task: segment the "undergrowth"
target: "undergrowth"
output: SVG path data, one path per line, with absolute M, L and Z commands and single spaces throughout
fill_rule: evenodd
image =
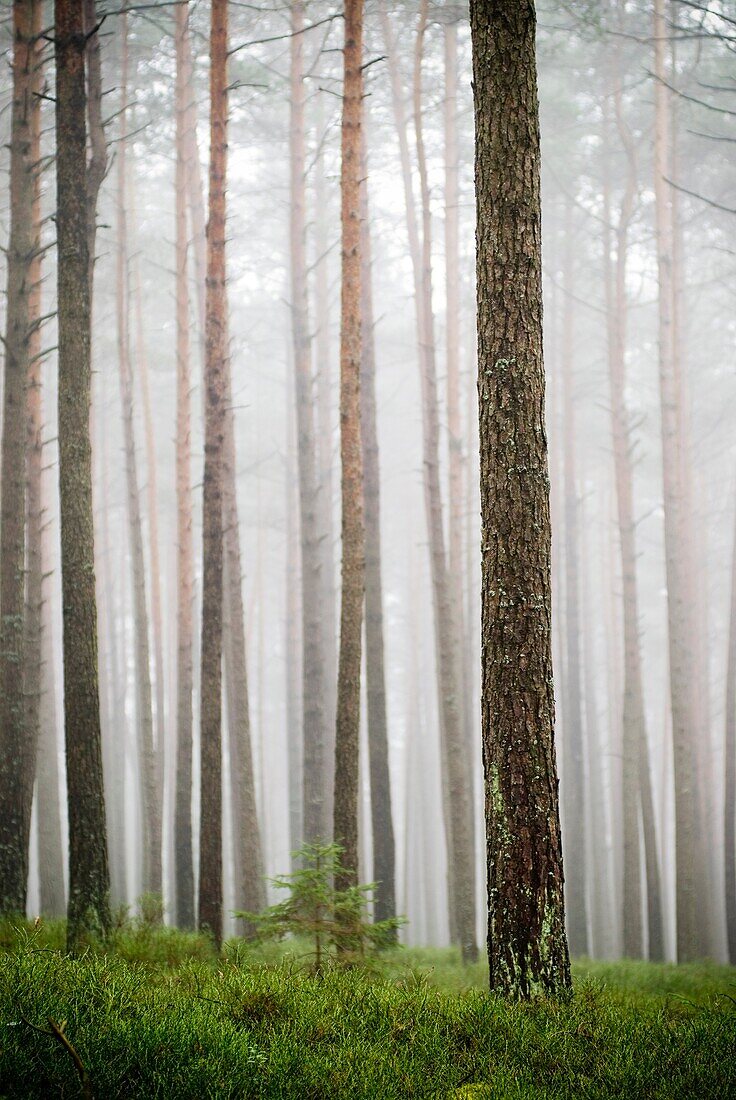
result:
M 723 1098 L 736 1093 L 736 971 L 711 964 L 676 967 L 635 962 L 577 964 L 575 996 L 568 1002 L 507 1003 L 486 994 L 484 966 L 463 967 L 453 950 L 395 949 L 381 955 L 368 970 L 328 968 L 320 978 L 309 972 L 308 954 L 297 941 L 255 949 L 233 940 L 217 958 L 205 938 L 140 921 L 120 923 L 106 949 L 91 947 L 78 958 L 63 954 L 64 925 L 0 926 L 0 1097 L 29 1099 L 58 1097 L 151 1098 L 363 1098 L 371 1100 L 413 1097 L 522 1098 Z

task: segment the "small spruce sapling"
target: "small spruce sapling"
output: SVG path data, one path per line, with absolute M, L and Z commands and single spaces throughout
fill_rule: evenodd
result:
M 368 918 L 367 909 L 376 888 L 376 884 L 355 885 L 343 890 L 334 889 L 335 875 L 341 867 L 342 848 L 337 844 L 306 844 L 295 853 L 296 871 L 270 880 L 274 888 L 289 892 L 285 900 L 259 913 L 239 912 L 234 915 L 246 920 L 254 930 L 254 940 L 261 941 L 282 938 L 290 934 L 310 937 L 313 941 L 314 970 L 317 975 L 323 972 L 326 958 L 333 957 L 346 966 L 364 959 L 369 950 L 394 945 L 393 932 L 403 922 L 403 918 L 393 918 L 373 923 Z

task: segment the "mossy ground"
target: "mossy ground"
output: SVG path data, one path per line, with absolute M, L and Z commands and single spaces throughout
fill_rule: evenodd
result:
M 576 964 L 575 997 L 565 1002 L 505 1003 L 486 994 L 484 966 L 462 967 L 454 950 L 392 950 L 364 969 L 330 970 L 320 979 L 308 974 L 300 948 L 275 946 L 252 951 L 232 943 L 215 959 L 205 939 L 141 923 L 118 930 L 106 952 L 91 949 L 76 959 L 62 954 L 63 927 L 51 923 L 34 930 L 0 926 L 0 1097 L 49 1100 L 85 1096 L 71 1053 L 50 1032 L 49 1019 L 61 1023 L 88 1076 L 87 1094 L 106 1100 L 142 1098 L 361 1098 L 372 1100 L 412 1097 L 514 1098 L 518 1097 L 725 1098 L 736 1095 L 736 970 L 710 964 L 675 967 L 632 962 Z

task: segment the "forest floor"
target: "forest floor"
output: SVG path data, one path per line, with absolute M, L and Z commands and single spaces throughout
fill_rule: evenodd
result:
M 216 959 L 203 938 L 138 922 L 120 929 L 105 952 L 90 950 L 75 959 L 62 953 L 62 925 L 0 926 L 0 1098 L 73 1098 L 198 1100 L 243 1097 L 388 1100 L 408 1097 L 505 1098 L 725 1098 L 736 1095 L 736 969 L 708 963 L 687 966 L 579 961 L 575 967 L 575 996 L 564 1002 L 506 1003 L 487 994 L 484 964 L 463 968 L 454 950 L 392 949 L 358 970 L 329 969 L 321 978 L 311 975 L 295 945 L 250 949 L 233 941 Z

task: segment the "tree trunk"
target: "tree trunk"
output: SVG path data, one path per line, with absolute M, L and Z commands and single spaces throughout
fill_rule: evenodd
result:
M 541 244 L 539 173 L 539 128 L 535 51 L 535 20 L 533 4 L 509 6 L 500 0 L 471 0 L 476 139 L 477 253 L 482 537 L 482 725 L 485 773 L 488 880 L 488 947 L 491 990 L 515 997 L 566 993 L 571 983 L 564 919 L 563 879 L 555 757 L 550 615 L 550 525 L 542 347 Z
M 36 784 L 40 903 L 40 911 L 48 916 L 62 917 L 65 903 L 58 768 L 53 646 L 48 602 L 44 596 L 45 565 L 49 565 L 44 502 L 43 447 L 44 418 L 42 385 L 41 310 L 41 266 L 40 239 L 41 213 L 39 166 L 41 151 L 41 119 L 39 94 L 43 86 L 41 54 L 34 49 L 29 60 L 33 91 L 30 103 L 30 141 L 29 160 L 33 173 L 32 185 L 34 252 L 28 273 L 29 313 L 28 370 L 26 396 L 27 433 L 26 440 L 26 514 L 27 568 L 24 634 L 24 669 L 25 727 L 29 751 L 37 746 Z M 28 5 L 34 39 L 42 31 L 42 5 L 34 0 Z
M 342 533 L 341 601 L 335 750 L 334 839 L 343 849 L 340 859 L 340 873 L 335 876 L 336 889 L 343 889 L 357 881 L 358 859 L 358 803 L 360 692 L 365 564 L 365 542 L 363 504 L 363 462 L 361 432 L 361 173 L 363 0 L 346 0 L 342 129 L 341 200 L 342 258 L 340 360 L 340 426 Z
M 224 585 L 226 596 L 224 647 L 228 734 L 229 738 L 234 866 L 235 908 L 259 913 L 266 905 L 263 857 L 256 803 L 248 693 L 240 534 L 236 486 L 236 455 L 229 358 L 224 363 L 225 385 L 225 427 L 223 461 Z
M 366 139 L 364 130 L 362 143 L 361 192 L 361 320 L 362 327 L 361 396 L 361 422 L 364 476 L 366 690 L 373 849 L 373 879 L 378 884 L 375 899 L 375 917 L 378 921 L 396 916 L 395 883 L 395 845 L 392 813 L 384 655 L 383 591 L 381 561 L 380 474 L 377 426 L 375 383 L 375 349 L 372 286 L 372 258 L 367 179 Z
M 563 333 L 561 362 L 563 383 L 563 441 L 565 562 L 565 629 L 566 685 L 564 723 L 564 766 L 562 798 L 568 848 L 573 857 L 568 862 L 565 892 L 568 942 L 572 955 L 586 955 L 588 951 L 585 827 L 585 772 L 580 643 L 579 535 L 575 437 L 573 358 L 573 234 L 572 207 L 568 200 L 565 220 Z
M 337 662 L 336 608 L 337 602 L 334 559 L 336 538 L 333 514 L 333 463 L 335 440 L 332 419 L 333 380 L 331 366 L 329 295 L 328 187 L 325 177 L 324 152 L 325 139 L 322 133 L 322 94 L 318 101 L 317 124 L 318 128 L 314 194 L 315 202 L 314 222 L 315 268 L 314 294 L 316 329 L 315 343 L 316 363 L 316 418 L 317 432 L 316 451 L 320 533 L 322 595 L 321 600 L 321 618 L 323 630 L 326 740 L 325 753 L 326 820 L 331 822 L 334 779 L 334 720 L 336 708 Z
M 90 352 L 91 289 L 88 226 L 86 147 L 85 33 L 82 9 L 74 0 L 55 0 L 55 18 L 59 368 L 58 413 L 64 675 L 64 699 L 69 830 L 69 893 L 67 943 L 73 949 L 86 932 L 106 934 L 110 924 L 108 863 L 102 761 L 97 654 L 97 620 L 94 567 L 91 454 L 89 423 L 91 367 Z
M 219 949 L 222 937 L 223 884 L 222 879 L 222 653 L 223 555 L 223 467 L 226 414 L 227 305 L 225 252 L 226 226 L 227 110 L 227 0 L 213 0 L 211 15 L 210 61 L 210 140 L 209 215 L 207 243 L 205 403 L 205 454 L 203 488 L 203 567 L 201 669 L 200 856 L 198 925 L 209 931 Z
M 126 116 L 128 60 L 127 35 L 127 17 L 123 14 L 121 27 L 122 45 L 121 93 L 122 97 L 121 129 L 117 155 L 118 183 L 117 206 L 117 331 L 119 376 L 123 426 L 128 526 L 132 577 L 137 736 L 141 776 L 141 846 L 143 861 L 143 891 L 160 894 L 162 889 L 161 859 L 162 849 L 162 826 L 154 740 L 148 616 L 141 506 L 135 433 L 133 385 L 129 335 L 129 301 L 128 238 L 126 196 L 126 145 L 127 139 Z
M 731 582 L 731 595 L 727 657 L 724 759 L 724 791 L 725 795 L 723 824 L 724 832 L 724 873 L 726 920 L 728 955 L 730 965 L 736 965 L 736 529 L 735 525 L 732 555 Z
M 299 503 L 301 531 L 303 673 L 303 819 L 304 839 L 311 842 L 329 837 L 330 828 L 326 800 L 326 711 L 325 648 L 321 601 L 323 588 L 319 497 L 317 475 L 307 290 L 305 196 L 306 168 L 304 130 L 305 93 L 303 67 L 304 0 L 292 0 L 291 70 L 290 173 L 291 206 L 290 212 L 291 292 L 292 328 L 296 390 Z
M 301 845 L 303 836 L 303 760 L 301 680 L 300 674 L 302 667 L 299 625 L 301 621 L 298 528 L 296 516 L 298 506 L 295 463 L 296 443 L 295 408 L 290 375 L 287 379 L 287 410 L 288 424 L 285 448 L 286 564 L 286 707 L 289 821 L 289 840 L 291 854 L 295 853 Z
M 416 45 L 414 75 L 414 111 L 421 198 L 422 225 L 421 244 L 412 188 L 409 153 L 399 76 L 387 18 L 382 10 L 384 33 L 389 60 L 393 103 L 400 148 L 410 249 L 414 278 L 422 405 L 424 487 L 433 596 L 435 640 L 445 796 L 451 926 L 466 961 L 476 958 L 475 911 L 471 770 L 463 735 L 460 708 L 460 642 L 449 583 L 445 543 L 439 461 L 439 421 L 431 276 L 431 226 L 428 183 L 421 120 L 421 68 L 428 4 L 422 3 Z
M 667 587 L 670 698 L 673 746 L 675 809 L 677 959 L 684 962 L 703 955 L 702 907 L 705 900 L 700 888 L 706 858 L 698 842 L 696 765 L 695 746 L 697 735 L 690 678 L 692 672 L 691 617 L 688 607 L 688 576 L 681 538 L 685 522 L 681 462 L 681 409 L 675 369 L 672 262 L 673 232 L 669 182 L 670 121 L 665 54 L 667 31 L 663 0 L 655 0 L 654 19 L 655 117 L 655 201 L 659 294 L 658 324 L 665 553 Z
M 191 92 L 191 60 L 185 47 L 188 37 L 188 6 L 179 5 L 175 8 L 176 28 L 176 156 L 175 179 L 176 243 L 176 360 L 177 364 L 176 459 L 177 544 L 176 771 L 174 838 L 175 860 L 175 915 L 178 926 L 189 929 L 194 927 L 194 883 L 192 817 L 193 659 L 193 612 L 194 590 L 191 463 L 191 421 L 190 314 L 188 276 L 187 189 L 187 102 Z
M 7 256 L 7 302 L 0 493 L 0 912 L 25 914 L 31 810 L 38 726 L 26 728 L 24 689 L 25 536 L 26 480 L 26 388 L 32 365 L 32 339 L 34 320 L 31 310 L 34 279 L 38 281 L 39 226 L 34 221 L 34 196 L 36 189 L 40 100 L 36 95 L 41 54 L 34 38 L 37 4 L 16 0 L 13 6 L 13 82 L 10 147 L 10 233 Z M 35 646 L 36 635 L 28 639 Z

